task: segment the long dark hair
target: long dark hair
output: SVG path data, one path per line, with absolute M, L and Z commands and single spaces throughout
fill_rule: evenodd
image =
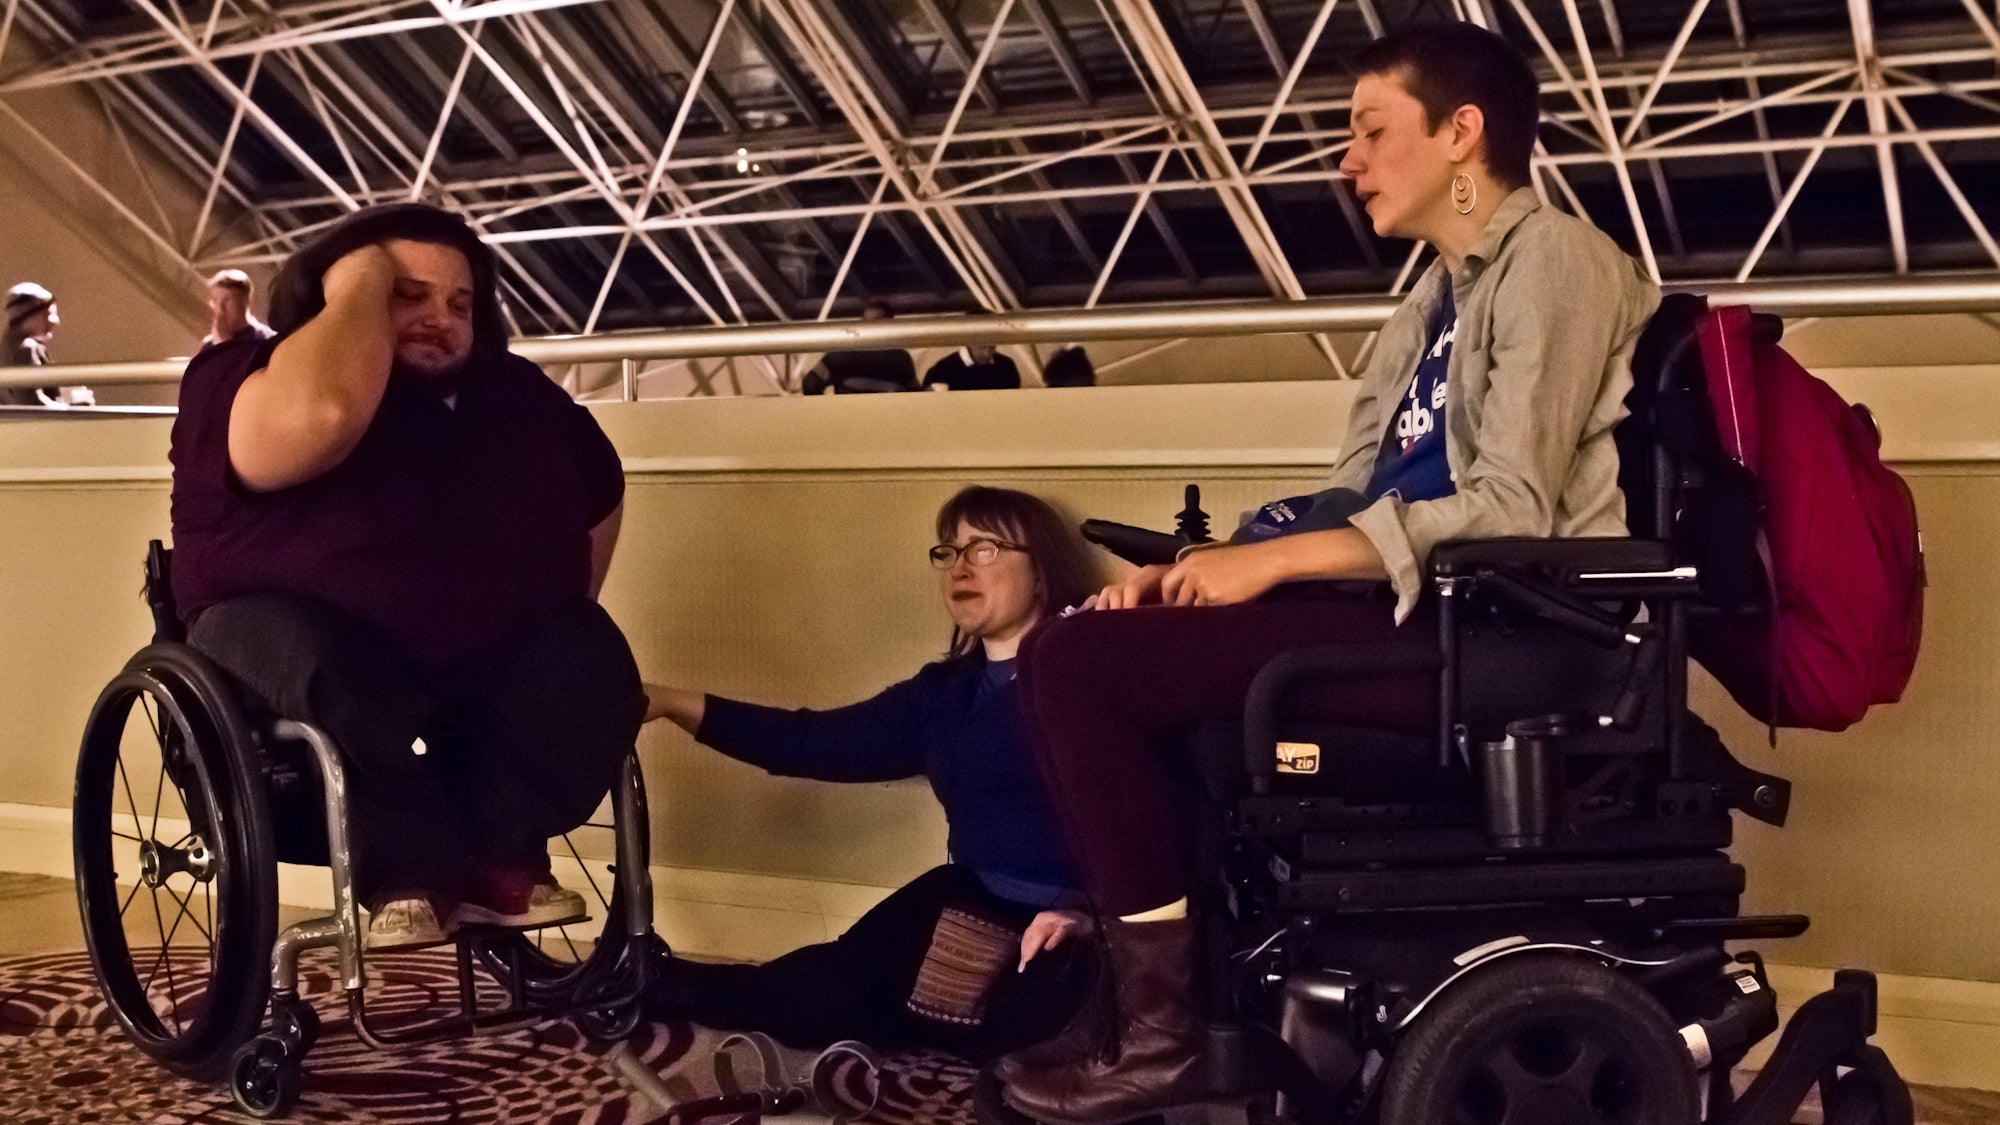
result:
M 978 485 L 966 487 L 949 499 L 938 511 L 935 530 L 939 541 L 949 541 L 963 522 L 978 530 L 1003 537 L 1024 547 L 1037 576 L 1040 596 L 1039 620 L 1046 620 L 1098 590 L 1098 575 L 1074 523 L 1041 498 L 1016 490 Z M 953 659 L 978 651 L 977 638 L 954 627 L 948 654 Z
M 364 246 L 396 238 L 445 246 L 462 252 L 469 264 L 473 286 L 472 326 L 474 338 L 467 368 L 477 370 L 495 365 L 506 352 L 507 333 L 499 298 L 495 257 L 476 231 L 459 216 L 426 203 L 406 203 L 365 208 L 344 218 L 295 253 L 283 265 L 271 286 L 270 326 L 282 336 L 297 330 L 326 307 L 321 276 L 341 257 Z

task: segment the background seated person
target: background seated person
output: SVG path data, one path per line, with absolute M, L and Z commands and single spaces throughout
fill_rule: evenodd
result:
M 583 900 L 551 879 L 546 838 L 581 824 L 601 800 L 635 738 L 645 705 L 636 666 L 621 632 L 595 601 L 618 533 L 623 484 L 618 456 L 593 419 L 534 365 L 507 352 L 492 253 L 459 217 L 415 203 L 351 214 L 285 263 L 273 289 L 274 341 L 208 350 L 188 367 L 172 436 L 174 591 L 190 621 L 190 639 L 275 713 L 322 726 L 344 752 L 355 890 L 368 910 L 372 949 L 440 942 L 460 923 L 539 925 L 583 915 Z
M 1043 1121 L 1111 1121 L 1201 1097 L 1195 943 L 1168 759 L 1181 733 L 1204 721 L 1238 719 L 1251 676 L 1283 648 L 1345 642 L 1435 644 L 1422 592 L 1422 564 L 1435 543 L 1459 537 L 1624 535 L 1613 431 L 1631 383 L 1630 353 L 1659 296 L 1632 260 L 1590 225 L 1541 205 L 1527 183 L 1540 105 L 1534 73 L 1504 39 L 1466 23 L 1413 28 L 1378 40 L 1360 54 L 1352 111 L 1353 143 L 1341 163 L 1379 235 L 1426 240 L 1439 256 L 1385 327 L 1352 409 L 1331 491 L 1299 519 L 1298 505 L 1269 505 L 1236 544 L 1186 552 L 1177 566 L 1146 568 L 1100 594 L 1100 611 L 1072 616 L 1037 634 L 1023 651 L 1023 692 L 1039 760 L 1078 852 L 1084 885 L 1105 915 L 1102 942 L 1115 983 L 1117 1051 L 1003 1059 L 998 1072 L 1013 1106 Z M 1434 730 L 1435 682 L 1429 677 L 1322 683 L 1298 702 L 1319 716 L 1382 729 Z M 1264 597 L 1283 584 L 1316 579 L 1387 581 L 1366 595 L 1293 587 L 1281 603 Z
M 1057 350 L 1045 364 L 1042 374 L 1043 385 L 1050 388 L 1065 387 L 1084 387 L 1097 385 L 1094 366 L 1085 347 L 1079 344 L 1069 344 Z
M 1018 389 L 1022 384 L 1018 368 L 1012 359 L 1002 354 L 992 344 L 976 344 L 960 348 L 934 363 L 924 375 L 923 389 L 928 390 L 940 387 L 950 390 Z
M 764 1031 L 798 1047 L 854 1038 L 885 1048 L 929 1046 L 979 1060 L 1042 1040 L 1061 1030 L 1083 989 L 1065 941 L 1089 923 L 1077 905 L 1076 882 L 1022 729 L 1014 683 L 1015 649 L 1051 613 L 1086 596 L 1092 585 L 1086 552 L 1066 521 L 1039 498 L 1009 490 L 972 486 L 941 508 L 931 558 L 954 630 L 948 656 L 868 700 L 831 711 L 780 710 L 648 683 L 649 717 L 668 717 L 720 752 L 780 775 L 859 783 L 926 776 L 947 815 L 951 860 L 890 895 L 834 942 L 805 947 L 763 965 L 714 965 L 668 959 L 645 1005 L 653 1019 L 689 1018 L 715 1028 Z M 936 987 L 937 976 L 968 972 L 986 978 L 976 997 Z M 966 962 L 965 949 L 984 951 Z
M 914 361 L 908 351 L 898 348 L 882 349 L 852 349 L 827 352 L 816 367 L 804 377 L 801 388 L 803 394 L 908 392 L 918 390 L 917 374 Z M 870 321 L 893 318 L 893 311 L 887 302 L 878 298 L 869 300 L 863 307 L 863 319 Z

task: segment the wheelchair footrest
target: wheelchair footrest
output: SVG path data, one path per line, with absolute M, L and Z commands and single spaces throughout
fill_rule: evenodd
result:
M 1482 864 L 1447 868 L 1313 872 L 1278 888 L 1277 901 L 1283 909 L 1357 912 L 1399 908 L 1490 905 L 1590 899 L 1740 894 L 1745 886 L 1744 868 L 1713 855 L 1636 861 L 1506 865 Z
M 515 925 L 510 925 L 488 922 L 463 922 L 454 927 L 452 933 L 453 940 L 491 935 L 522 933 L 565 926 L 577 925 L 590 921 L 588 912 L 546 921 L 536 921 Z

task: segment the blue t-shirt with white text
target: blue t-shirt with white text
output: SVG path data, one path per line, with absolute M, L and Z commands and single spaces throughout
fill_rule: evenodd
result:
M 1444 437 L 1445 408 L 1448 396 L 1447 373 L 1458 322 L 1451 288 L 1446 287 L 1443 301 L 1429 321 L 1426 337 L 1431 346 L 1423 353 L 1381 443 L 1376 463 L 1365 493 L 1370 502 L 1393 491 L 1407 502 L 1436 499 L 1455 493 Z

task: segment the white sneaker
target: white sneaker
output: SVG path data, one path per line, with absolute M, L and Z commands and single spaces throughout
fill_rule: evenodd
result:
M 380 951 L 411 948 L 440 944 L 448 940 L 449 932 L 440 924 L 432 905 L 424 898 L 407 898 L 389 901 L 370 913 L 366 942 L 366 949 Z
M 452 926 L 481 925 L 513 928 L 537 928 L 583 921 L 588 918 L 587 906 L 582 895 L 553 883 L 533 885 L 522 902 L 483 904 L 465 901 L 459 904 L 452 916 Z

